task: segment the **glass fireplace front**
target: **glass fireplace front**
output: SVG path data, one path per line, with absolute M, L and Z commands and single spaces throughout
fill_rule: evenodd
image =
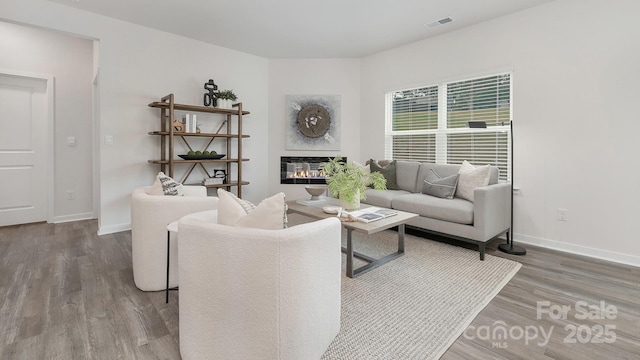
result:
M 329 157 L 288 156 L 283 156 L 281 159 L 281 184 L 326 184 L 325 177 L 322 171 L 323 164 L 329 161 Z M 343 161 L 347 162 L 347 159 L 343 157 Z

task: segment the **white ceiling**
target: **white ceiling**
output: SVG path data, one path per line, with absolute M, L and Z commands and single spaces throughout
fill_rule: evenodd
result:
M 107 0 L 50 0 L 61 4 L 119 19 L 267 58 L 342 58 L 361 57 L 406 44 L 549 2 L 554 0 Z M 430 29 L 426 24 L 447 17 L 453 18 L 453 22 Z

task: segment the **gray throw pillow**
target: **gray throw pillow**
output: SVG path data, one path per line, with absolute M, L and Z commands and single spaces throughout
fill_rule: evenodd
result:
M 381 173 L 385 177 L 386 181 L 386 188 L 390 190 L 398 190 L 400 189 L 397 183 L 396 168 L 396 160 L 391 161 L 390 163 L 385 166 L 380 166 L 376 160 L 371 159 L 369 163 L 370 163 L 370 169 L 372 173 L 377 171 Z
M 432 169 L 430 169 L 424 181 L 422 192 L 424 194 L 433 196 L 441 198 L 453 199 L 455 193 L 459 178 L 459 174 L 457 174 L 443 178 Z

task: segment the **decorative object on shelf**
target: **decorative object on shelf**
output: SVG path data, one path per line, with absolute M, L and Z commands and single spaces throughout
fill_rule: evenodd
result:
M 340 133 L 341 95 L 286 95 L 286 124 L 285 128 L 286 142 L 286 150 L 340 150 L 341 142 Z
M 237 97 L 233 90 L 222 90 L 217 93 L 216 92 L 217 107 L 221 108 L 222 109 L 232 109 L 232 107 L 233 101 L 237 101 Z
M 193 154 L 179 155 L 178 156 L 183 159 L 186 160 L 198 160 L 215 159 L 219 159 L 224 158 L 226 154 L 205 153 L 203 152 L 198 151 Z
M 204 94 L 204 106 L 211 106 L 215 107 L 216 105 L 216 96 L 215 91 L 218 90 L 218 87 L 211 78 L 204 85 L 204 89 L 208 91 L 209 92 Z
M 197 115 L 195 114 L 184 114 L 182 118 L 182 122 L 184 126 L 184 132 L 189 133 L 196 133 L 197 125 Z
M 321 195 L 326 191 L 326 186 L 324 185 L 308 185 L 304 187 L 306 188 L 305 189 L 311 196 L 311 200 L 319 200 Z
M 183 123 L 177 120 L 174 120 L 172 123 L 173 128 L 174 126 L 174 131 L 177 132 L 185 132 L 185 127 Z
M 203 185 L 207 186 L 210 185 L 220 185 L 224 183 L 224 180 L 220 178 L 205 178 L 207 179 L 203 179 Z
M 221 180 L 224 182 L 226 182 L 227 175 L 226 170 L 222 169 L 215 169 L 214 172 L 213 178 L 223 179 Z
M 323 171 L 327 177 L 326 181 L 327 185 L 333 196 L 337 196 L 341 202 L 341 206 L 347 210 L 352 210 L 360 208 L 360 200 L 366 200 L 366 195 L 365 191 L 369 185 L 375 189 L 382 190 L 386 190 L 386 179 L 380 172 L 366 172 L 365 168 L 352 162 L 346 164 L 339 155 L 324 164 Z

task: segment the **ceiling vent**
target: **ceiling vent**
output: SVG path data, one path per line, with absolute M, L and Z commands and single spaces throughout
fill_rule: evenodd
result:
M 446 17 L 426 24 L 426 27 L 431 28 L 432 28 L 449 23 L 450 23 L 453 21 L 450 17 Z

